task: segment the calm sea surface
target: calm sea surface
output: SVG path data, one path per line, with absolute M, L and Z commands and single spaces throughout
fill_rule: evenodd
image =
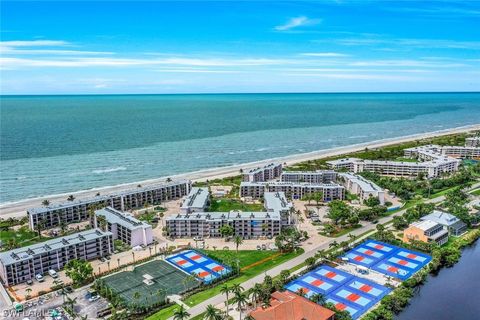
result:
M 429 276 L 428 281 L 425 285 L 421 287 L 417 295 L 412 299 L 411 304 L 395 319 L 400 320 L 424 320 L 451 320 L 455 319 L 470 320 L 475 320 L 480 318 L 480 275 L 479 271 L 480 261 L 480 242 L 475 245 L 464 250 L 460 261 L 452 268 L 446 269 L 442 269 L 436 277 Z
M 127 95 L 93 96 L 0 96 L 1 132 L 0 147 L 0 203 L 45 195 L 69 192 L 136 181 L 204 169 L 225 166 L 371 141 L 480 123 L 480 93 L 427 94 L 247 94 L 193 95 Z

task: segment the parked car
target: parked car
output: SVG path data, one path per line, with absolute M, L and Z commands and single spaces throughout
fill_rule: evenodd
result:
M 37 281 L 42 282 L 44 281 L 44 279 L 43 275 L 39 274 L 36 274 L 35 277 Z
M 48 271 L 48 272 L 51 277 L 53 278 L 57 278 L 58 276 L 57 272 L 55 270 L 51 269 Z
M 257 250 L 261 250 L 261 246 L 259 245 L 257 245 L 256 248 Z
M 30 279 L 26 281 L 27 285 L 32 285 L 33 283 L 34 282 Z
M 88 300 L 89 302 L 93 302 L 99 299 L 101 297 L 98 295 L 93 295 L 95 296 L 91 296 Z

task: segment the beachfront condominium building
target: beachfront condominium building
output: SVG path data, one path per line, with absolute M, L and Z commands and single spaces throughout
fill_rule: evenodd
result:
M 468 147 L 480 147 L 480 136 L 476 136 L 474 137 L 467 137 L 465 140 L 465 146 Z
M 272 163 L 262 167 L 256 168 L 243 173 L 242 178 L 243 181 L 256 182 L 260 182 L 267 181 L 278 178 L 282 173 L 282 163 Z
M 420 219 L 423 220 L 428 220 L 433 221 L 443 226 L 445 230 L 447 230 L 450 235 L 457 236 L 461 235 L 467 231 L 467 226 L 465 223 L 455 216 L 446 212 L 440 211 L 435 209 L 432 213 L 425 216 Z
M 264 206 L 267 212 L 278 212 L 281 218 L 282 226 L 289 225 L 293 224 L 292 216 L 293 204 L 287 200 L 286 195 L 282 192 L 264 192 Z
M 251 212 L 232 211 L 228 212 L 197 212 L 189 214 L 180 214 L 166 218 L 165 221 L 169 236 L 173 238 L 189 238 L 196 237 L 200 238 L 215 237 L 222 237 L 220 230 L 221 226 L 229 225 L 233 228 L 234 234 L 240 236 L 245 239 L 254 239 L 262 237 L 273 237 L 279 234 L 281 229 L 281 215 L 277 212 Z
M 151 244 L 153 241 L 152 226 L 144 222 L 139 220 L 127 213 L 119 211 L 110 207 L 108 207 L 95 211 L 94 227 L 107 230 L 112 233 L 114 240 L 119 240 L 132 247 L 143 245 L 145 246 Z
M 283 172 L 281 176 L 281 181 L 285 182 L 306 183 L 312 183 L 316 184 L 325 183 L 329 183 L 336 180 L 337 176 L 336 172 L 332 170 L 318 170 L 316 171 L 291 171 Z
M 91 260 L 112 254 L 114 250 L 112 232 L 105 232 L 98 229 L 92 229 L 36 244 L 0 253 L 0 276 L 6 286 L 11 286 L 31 280 L 38 274 L 44 275 L 50 270 L 58 271 L 62 269 L 68 261 L 75 259 Z
M 62 204 L 35 208 L 30 209 L 26 212 L 29 218 L 29 227 L 34 231 L 39 224 L 42 229 L 57 227 L 63 224 L 85 221 L 89 219 L 90 212 L 96 209 L 109 206 L 115 209 L 123 211 L 130 209 L 142 207 L 147 204 L 153 205 L 169 200 L 178 199 L 188 194 L 191 188 L 191 181 L 182 180 L 182 181 L 167 182 L 162 184 L 141 187 L 119 193 L 96 197 L 88 199 L 76 201 L 68 201 Z
M 249 197 L 255 199 L 262 198 L 265 192 L 283 192 L 288 197 L 292 199 L 302 199 L 305 195 L 314 193 L 321 192 L 323 197 L 322 201 L 326 202 L 338 199 L 343 201 L 345 191 L 344 187 L 335 183 L 318 183 L 320 184 L 306 183 L 282 182 L 273 181 L 268 183 L 262 182 L 242 182 L 240 186 L 240 197 Z
M 476 146 L 448 146 L 430 145 L 421 146 L 405 149 L 404 152 L 405 156 L 411 158 L 417 158 L 421 160 L 428 161 L 433 160 L 438 158 L 449 157 L 459 159 L 476 159 L 480 158 L 480 147 Z
M 370 160 L 367 160 L 355 158 L 347 158 L 329 161 L 326 161 L 330 168 L 338 170 L 346 170 L 355 173 L 366 171 L 375 172 L 383 175 L 403 177 L 414 177 L 423 174 L 430 178 L 434 178 L 446 173 L 452 173 L 458 171 L 460 160 L 445 156 L 442 156 L 430 161 L 420 162 Z
M 166 224 L 169 235 L 174 238 L 209 237 L 221 237 L 220 228 L 225 225 L 229 225 L 233 227 L 235 234 L 247 239 L 253 239 L 261 237 L 273 237 L 279 234 L 282 227 L 292 223 L 291 215 L 293 206 L 287 199 L 284 193 L 280 192 L 266 192 L 264 195 L 265 200 L 264 205 L 266 212 L 243 212 L 239 211 L 221 212 L 196 212 L 188 214 L 180 214 L 166 218 Z
M 423 221 L 419 221 L 412 223 L 409 227 L 404 230 L 403 237 L 403 242 L 408 243 L 414 240 L 417 241 L 421 241 L 427 243 L 435 243 L 439 245 L 445 244 L 448 240 L 448 231 L 440 224 L 430 220 L 425 220 Z
M 181 209 L 182 213 L 203 212 L 208 207 L 210 196 L 208 187 L 202 188 L 197 187 L 193 187 L 182 204 Z
M 382 206 L 385 202 L 385 193 L 383 189 L 374 183 L 362 177 L 362 176 L 349 173 L 339 173 L 339 177 L 338 182 L 342 184 L 349 192 L 356 195 L 363 201 L 367 200 L 371 197 L 377 198 Z

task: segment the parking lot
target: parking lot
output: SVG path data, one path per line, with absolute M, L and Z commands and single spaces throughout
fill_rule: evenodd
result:
M 34 299 L 24 304 L 24 311 L 19 313 L 13 312 L 13 306 L 1 311 L 0 319 L 16 319 L 20 320 L 26 318 L 32 320 L 49 319 L 62 320 L 71 318 L 62 310 L 63 301 L 63 297 L 55 292 L 43 296 L 39 299 Z M 100 297 L 99 299 L 93 302 L 88 301 L 87 295 L 89 287 L 85 287 L 80 290 L 75 291 L 68 295 L 72 299 L 76 299 L 74 310 L 83 316 L 87 315 L 88 319 L 96 319 L 97 311 L 105 309 L 108 305 L 108 303 L 105 299 Z M 52 310 L 56 309 L 60 312 L 56 317 L 52 317 Z

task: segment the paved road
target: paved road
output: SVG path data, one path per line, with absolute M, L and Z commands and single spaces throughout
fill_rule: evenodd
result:
M 246 290 L 252 288 L 257 283 L 263 282 L 265 275 L 269 275 L 273 277 L 279 275 L 282 270 L 290 269 L 304 262 L 307 258 L 312 257 L 320 250 L 324 250 L 328 249 L 330 244 L 335 241 L 339 242 L 350 240 L 347 234 L 339 237 L 330 239 L 330 240 L 304 253 L 297 257 L 290 260 L 267 271 L 263 274 L 258 275 L 242 283 L 242 287 Z M 204 312 L 205 312 L 207 306 L 211 304 L 215 306 L 225 302 L 225 295 L 219 294 L 199 304 L 192 307 L 188 310 L 192 318 Z M 376 224 L 370 223 L 362 227 L 351 232 L 351 234 L 358 236 L 368 231 L 374 230 L 376 228 Z M 403 209 L 387 217 L 380 218 L 378 224 L 384 224 L 389 222 L 396 216 L 402 215 L 407 209 Z M 437 203 L 442 202 L 445 198 L 443 195 L 432 199 L 426 200 L 425 203 Z M 479 187 L 480 183 L 473 185 L 471 189 Z M 169 320 L 173 320 L 172 316 Z

